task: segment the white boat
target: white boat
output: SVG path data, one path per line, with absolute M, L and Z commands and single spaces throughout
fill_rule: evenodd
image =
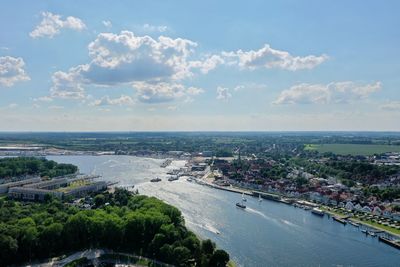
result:
M 245 197 L 244 193 L 242 193 L 242 201 L 246 202 L 247 200 Z
M 311 212 L 315 215 L 322 216 L 324 216 L 325 213 L 321 210 L 317 208 L 313 208 Z
M 262 202 L 262 199 L 260 193 L 259 196 L 258 201 L 261 202 Z

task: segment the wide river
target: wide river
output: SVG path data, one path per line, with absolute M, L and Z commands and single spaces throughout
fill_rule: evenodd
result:
M 82 173 L 103 175 L 102 179 L 109 181 L 119 181 L 118 186 L 135 186 L 141 194 L 154 196 L 167 202 L 179 208 L 185 217 L 186 225 L 202 238 L 211 238 L 217 245 L 230 253 L 232 259 L 240 266 L 381 266 L 400 266 L 400 251 L 380 242 L 375 238 L 362 234 L 359 229 L 351 225 L 345 226 L 326 217 L 322 218 L 314 215 L 307 211 L 283 204 L 266 200 L 259 202 L 256 198 L 248 197 L 246 210 L 242 210 L 235 207 L 235 203 L 240 200 L 241 196 L 237 194 L 214 189 L 181 179 L 172 183 L 165 180 L 167 169 L 183 166 L 185 162 L 181 161 L 174 161 L 172 165 L 167 168 L 159 167 L 163 160 L 125 156 L 49 156 L 48 158 L 61 163 L 71 163 L 77 165 Z M 151 183 L 150 179 L 158 176 L 164 180 L 158 183 Z

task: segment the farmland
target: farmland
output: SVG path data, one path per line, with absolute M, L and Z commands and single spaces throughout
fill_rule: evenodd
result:
M 310 151 L 317 151 L 323 153 L 329 152 L 340 155 L 363 155 L 367 156 L 369 155 L 380 154 L 388 152 L 400 152 L 400 146 L 388 145 L 361 144 L 307 144 L 304 149 Z

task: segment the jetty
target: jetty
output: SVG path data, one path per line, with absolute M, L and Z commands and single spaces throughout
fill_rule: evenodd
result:
M 347 223 L 345 219 L 335 216 L 331 218 L 334 218 L 332 219 L 338 222 L 343 224 L 344 225 L 348 224 Z
M 380 237 L 379 235 L 378 240 L 389 245 L 398 249 L 400 249 L 400 245 L 399 241 L 392 240 L 381 236 Z

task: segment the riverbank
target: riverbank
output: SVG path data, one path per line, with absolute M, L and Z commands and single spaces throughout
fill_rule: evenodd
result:
M 328 213 L 334 216 L 344 217 L 348 217 L 348 215 L 344 213 L 337 211 L 332 211 L 332 208 L 322 205 L 318 205 L 314 203 L 298 199 L 291 198 L 289 202 L 284 198 L 280 195 L 267 192 L 250 190 L 249 189 L 231 186 L 220 186 L 213 183 L 215 181 L 213 175 L 212 177 L 212 172 L 206 172 L 206 173 L 201 180 L 200 184 L 201 184 L 217 189 L 227 191 L 234 193 L 243 194 L 256 197 L 257 193 L 264 198 L 269 200 L 281 202 L 285 204 L 298 203 L 308 206 L 313 207 L 320 206 L 323 211 Z M 387 234 L 395 236 L 400 239 L 400 230 L 387 226 L 376 223 L 372 221 L 367 221 L 352 217 L 348 219 L 350 220 L 363 225 L 374 229 L 378 231 L 382 231 Z M 264 194 L 267 194 L 272 197 L 264 197 Z

